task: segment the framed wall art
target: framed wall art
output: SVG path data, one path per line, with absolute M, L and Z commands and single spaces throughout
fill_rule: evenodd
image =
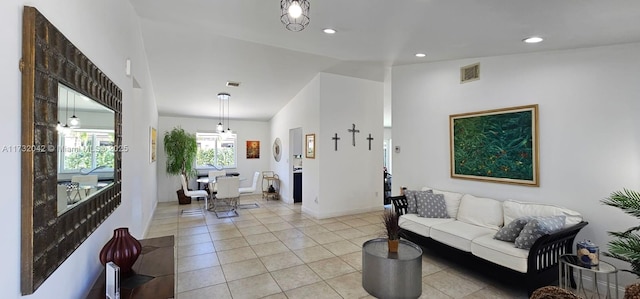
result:
M 467 113 L 450 115 L 450 145 L 451 177 L 455 178 L 487 181 L 501 183 L 516 184 L 532 186 L 539 186 L 538 113 L 538 104 Z
M 152 163 L 156 161 L 157 147 L 157 132 L 156 128 L 152 127 L 150 127 L 150 163 Z
M 260 141 L 246 141 L 246 158 L 249 159 L 259 159 L 260 157 Z
M 305 157 L 311 159 L 315 159 L 315 154 L 316 150 L 315 143 L 315 134 L 306 134 L 305 137 Z

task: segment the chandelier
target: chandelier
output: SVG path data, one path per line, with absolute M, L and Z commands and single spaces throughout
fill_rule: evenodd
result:
M 216 125 L 216 130 L 218 133 L 222 133 L 231 134 L 232 132 L 229 125 L 229 104 L 230 94 L 223 92 L 217 94 L 217 98 L 219 99 L 219 122 L 217 126 Z M 226 131 L 225 131 L 223 123 L 225 120 L 224 113 L 225 115 L 225 100 L 227 104 L 227 125 L 228 127 Z
M 309 23 L 309 13 L 310 5 L 309 0 L 281 0 L 281 20 L 288 30 L 296 32 L 304 29 Z

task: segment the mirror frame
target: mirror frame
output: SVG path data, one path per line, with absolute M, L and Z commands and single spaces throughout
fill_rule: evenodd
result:
M 21 220 L 21 291 L 23 295 L 32 294 L 96 229 L 121 203 L 122 156 L 120 150 L 122 139 L 122 90 L 113 82 L 34 7 L 25 6 L 23 14 L 23 56 L 20 63 L 22 74 L 22 130 L 21 161 L 22 165 L 21 184 L 22 201 Z M 114 183 L 72 209 L 59 216 L 57 214 L 57 154 L 58 134 L 56 129 L 58 105 L 58 83 L 62 83 L 114 111 Z

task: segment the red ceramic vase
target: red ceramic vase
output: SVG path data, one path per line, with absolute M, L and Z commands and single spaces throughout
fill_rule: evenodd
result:
M 142 246 L 139 241 L 129 234 L 128 228 L 115 228 L 113 237 L 107 242 L 100 252 L 100 262 L 104 265 L 108 262 L 113 262 L 120 267 L 120 271 L 124 274 L 130 272 L 135 262 L 141 253 Z

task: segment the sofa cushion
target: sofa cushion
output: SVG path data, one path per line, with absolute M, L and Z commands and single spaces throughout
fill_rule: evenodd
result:
M 565 227 L 568 227 L 576 224 L 582 221 L 582 217 L 580 213 L 569 209 L 548 204 L 533 203 L 521 202 L 513 200 L 508 200 L 503 202 L 504 220 L 505 225 L 517 218 L 525 216 L 555 216 L 562 215 L 566 216 Z
M 464 194 L 429 188 L 431 187 L 423 187 L 422 190 L 432 190 L 433 193 L 438 194 L 442 194 L 444 195 L 448 216 L 456 219 L 461 199 Z
M 420 217 L 416 214 L 406 214 L 400 216 L 399 222 L 399 226 L 403 229 L 407 230 L 426 237 L 430 237 L 430 228 L 434 225 L 454 221 L 454 219 L 448 218 L 426 218 Z
M 433 225 L 430 230 L 431 238 L 437 241 L 467 252 L 471 252 L 471 241 L 477 237 L 489 234 L 492 236 L 498 231 L 496 230 L 456 220 L 454 221 Z
M 564 227 L 566 216 L 552 216 L 550 217 L 537 217 L 530 220 L 524 227 L 517 238 L 515 240 L 515 248 L 528 249 L 534 244 L 537 239 L 546 234 L 552 233 L 556 231 L 560 230 Z
M 466 193 L 461 200 L 458 212 L 457 219 L 464 222 L 481 226 L 497 230 L 502 226 L 504 222 L 502 202 L 494 199 L 477 197 Z
M 501 228 L 494 236 L 494 240 L 495 239 L 508 242 L 514 242 L 519 235 L 522 230 L 525 226 L 534 216 L 527 216 L 525 217 L 517 218 Z
M 522 273 L 527 273 L 527 261 L 529 250 L 517 248 L 515 248 L 513 243 L 493 239 L 493 235 L 486 235 L 473 239 L 471 246 L 471 253 L 476 256 L 496 264 L 509 268 Z
M 422 217 L 431 218 L 449 218 L 446 208 L 446 206 L 443 194 L 435 194 L 431 192 L 419 191 L 416 196 L 418 216 Z

